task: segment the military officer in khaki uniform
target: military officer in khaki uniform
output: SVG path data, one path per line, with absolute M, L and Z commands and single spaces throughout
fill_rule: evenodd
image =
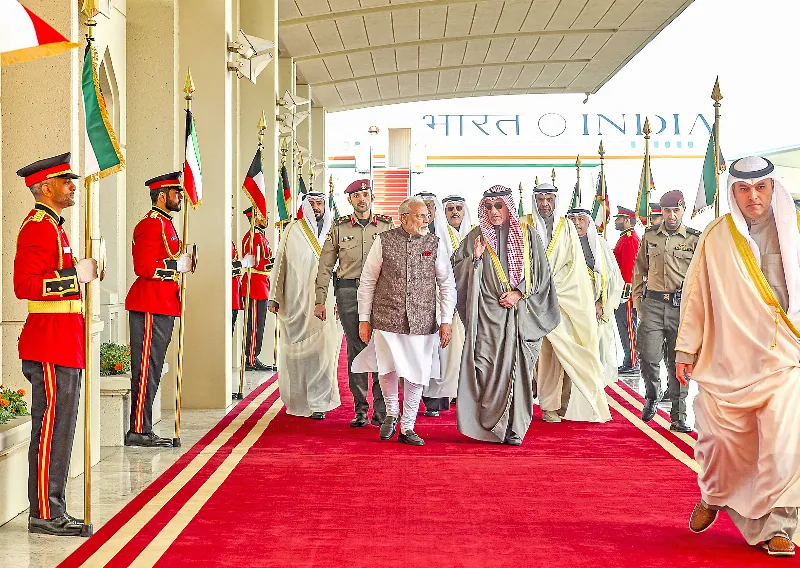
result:
M 372 424 L 380 427 L 386 416 L 386 408 L 377 374 L 371 377 L 369 373 L 354 373 L 350 370 L 353 360 L 367 345 L 359 338 L 359 322 L 357 292 L 363 265 L 377 234 L 395 227 L 391 217 L 372 213 L 372 192 L 369 180 L 363 179 L 351 183 L 344 191 L 354 210 L 353 214 L 335 219 L 322 250 L 317 274 L 315 296 L 315 316 L 323 321 L 332 314 L 326 314 L 325 304 L 330 280 L 335 266 L 334 289 L 339 316 L 346 336 L 348 356 L 349 387 L 354 399 L 355 418 L 350 423 L 350 427 L 364 427 L 368 421 L 369 404 L 367 394 L 372 378 L 373 407 Z
M 676 377 L 675 364 L 675 346 L 679 322 L 681 289 L 701 233 L 682 224 L 685 205 L 683 194 L 678 190 L 667 192 L 660 200 L 663 218 L 661 226 L 646 229 L 635 263 L 632 284 L 633 289 L 632 296 L 640 318 L 637 340 L 642 375 L 646 390 L 646 400 L 641 418 L 646 422 L 653 418 L 662 395 L 659 373 L 661 360 L 665 357 L 672 403 L 670 430 L 687 433 L 692 430 L 686 423 L 686 398 L 689 386 L 681 386 Z

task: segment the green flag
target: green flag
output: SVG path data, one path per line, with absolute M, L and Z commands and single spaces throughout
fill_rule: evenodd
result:
M 108 111 L 100 87 L 97 71 L 97 55 L 91 42 L 86 47 L 82 72 L 82 90 L 86 127 L 86 136 L 84 170 L 84 177 L 88 180 L 97 181 L 124 169 L 125 162 L 120 149 L 120 144 L 111 124 Z
M 278 220 L 282 222 L 290 218 L 291 192 L 288 176 L 288 171 L 284 163 L 279 171 L 278 187 L 276 193 Z
M 578 186 L 578 182 L 576 182 L 573 192 L 570 207 L 572 209 L 579 208 L 580 206 L 579 190 Z
M 714 204 L 717 197 L 717 178 L 715 174 L 715 170 L 718 166 L 715 159 L 714 142 L 714 135 L 712 131 L 708 144 L 697 194 L 693 210 L 692 218 Z M 726 166 L 724 158 L 720 149 L 720 157 L 719 171 L 724 171 Z
M 329 194 L 329 209 L 332 213 L 334 218 L 340 217 L 339 216 L 338 208 L 334 198 L 334 194 L 332 190 L 331 190 Z
M 606 186 L 604 176 L 600 176 L 597 181 L 596 192 L 592 212 L 592 217 L 599 232 L 603 232 L 610 216 L 609 200 Z
M 645 156 L 640 180 L 639 189 L 636 206 L 634 210 L 641 223 L 647 226 L 649 215 L 649 202 L 650 196 L 654 192 L 655 188 L 654 180 L 650 166 L 649 156 Z M 649 178 L 649 187 L 646 187 L 647 184 L 646 179 Z

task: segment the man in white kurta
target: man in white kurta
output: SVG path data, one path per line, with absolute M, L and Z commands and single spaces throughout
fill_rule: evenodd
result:
M 460 317 L 456 311 L 452 323 L 452 338 L 447 347 L 439 349 L 440 377 L 433 377 L 423 393 L 423 399 L 439 399 L 439 409 L 434 411 L 426 402 L 426 416 L 438 416 L 438 411 L 448 409 L 450 399 L 457 396 L 462 354 L 465 340 L 465 329 Z M 463 239 L 472 229 L 471 215 L 462 196 L 450 195 L 442 200 L 441 206 L 437 203 L 434 223 L 435 233 L 439 238 L 439 254 L 450 260 Z
M 599 353 L 604 375 L 604 384 L 607 385 L 618 380 L 617 356 L 614 311 L 619 306 L 624 286 L 624 281 L 613 253 L 605 240 L 599 234 L 588 209 L 577 208 L 569 211 L 568 216 L 575 225 L 593 285 L 596 314 L 598 325 Z
M 399 208 L 401 227 L 377 235 L 362 270 L 358 293 L 360 337 L 368 346 L 352 363 L 353 372 L 378 372 L 382 391 L 386 402 L 387 417 L 380 429 L 380 439 L 389 441 L 395 433 L 399 416 L 399 380 L 403 379 L 404 404 L 398 442 L 421 447 L 425 441 L 413 431 L 423 389 L 433 377 L 440 377 L 437 349 L 447 347 L 452 333 L 451 323 L 456 304 L 455 282 L 450 261 L 439 254 L 438 237 L 429 233 L 430 216 L 423 200 L 419 196 L 405 199 Z M 439 307 L 439 321 L 437 325 L 437 302 Z
M 545 244 L 553 281 L 557 291 L 561 319 L 559 325 L 544 338 L 537 366 L 537 389 L 539 402 L 545 422 L 558 423 L 563 418 L 577 421 L 604 422 L 611 419 L 604 388 L 605 381 L 600 359 L 594 288 L 574 224 L 556 213 L 558 206 L 558 189 L 548 183 L 542 183 L 534 188 L 534 210 L 532 222 Z
M 728 192 L 731 213 L 711 222 L 701 237 L 684 282 L 680 322 L 676 346 L 676 373 L 683 384 L 691 377 L 700 387 L 694 405 L 698 438 L 694 455 L 700 467 L 698 476 L 701 498 L 690 518 L 690 530 L 699 533 L 711 527 L 720 509 L 726 511 L 750 545 L 761 545 L 772 555 L 794 555 L 792 539 L 797 527 L 800 502 L 800 266 L 800 220 L 788 191 L 774 175 L 774 167 L 766 158 L 750 157 L 735 161 L 729 169 Z
M 314 316 L 316 277 L 321 249 L 331 225 L 331 215 L 326 206 L 324 193 L 309 193 L 303 201 L 301 208 L 302 216 L 288 225 L 284 233 L 276 256 L 272 273 L 268 309 L 277 315 L 279 324 L 279 371 L 278 382 L 280 395 L 288 414 L 322 420 L 327 412 L 340 406 L 337 371 L 342 334 L 334 317 L 323 322 Z M 332 314 L 333 294 L 329 293 L 327 310 Z

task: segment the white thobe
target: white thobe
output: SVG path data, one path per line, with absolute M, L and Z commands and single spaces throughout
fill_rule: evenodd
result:
M 374 330 L 370 344 L 353 360 L 352 372 L 378 372 L 380 376 L 393 372 L 412 383 L 427 386 L 431 378 L 441 378 L 441 373 L 438 354 L 438 334 L 421 335 L 401 334 L 379 330 Z M 379 235 L 377 235 L 362 269 L 358 292 L 359 319 L 363 322 L 371 320 L 372 306 L 375 290 L 383 262 L 382 248 Z M 437 253 L 434 276 L 438 287 L 438 304 L 441 324 L 452 324 L 453 316 L 456 304 L 456 293 L 455 282 L 450 259 Z

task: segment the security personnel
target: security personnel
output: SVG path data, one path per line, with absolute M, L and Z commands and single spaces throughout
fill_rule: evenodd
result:
M 181 242 L 172 221 L 172 213 L 181 210 L 183 195 L 180 172 L 173 172 L 150 179 L 144 183 L 150 190 L 152 208 L 135 227 L 132 240 L 133 267 L 137 278 L 133 283 L 126 298 L 126 308 L 129 313 L 131 356 L 131 401 L 130 428 L 125 437 L 125 446 L 160 447 L 172 447 L 172 439 L 158 437 L 152 430 L 152 405 L 160 380 L 166 352 L 171 339 L 175 317 L 180 315 L 181 300 L 179 286 L 179 274 L 192 270 L 191 254 L 181 254 Z
M 32 424 L 28 457 L 29 465 L 28 492 L 30 506 L 28 532 L 63 536 L 80 536 L 84 520 L 74 518 L 66 513 L 65 489 L 78 411 L 82 371 L 85 367 L 84 319 L 81 312 L 81 296 L 79 284 L 97 279 L 97 263 L 92 259 L 75 260 L 63 225 L 62 210 L 73 205 L 76 188 L 72 180 L 79 178 L 71 170 L 69 152 L 58 156 L 37 161 L 17 171 L 34 196 L 35 205 L 23 222 L 17 237 L 13 277 L 16 298 L 28 300 L 28 316 L 19 338 L 18 349 L 24 375 L 31 384 L 32 396 L 31 410 Z
M 246 255 L 240 261 L 236 244 L 232 240 L 232 335 L 235 331 L 238 312 L 244 308 L 243 303 L 242 290 L 241 286 L 244 269 L 251 268 L 254 266 L 254 259 L 252 255 Z
M 615 227 L 621 234 L 614 248 L 614 254 L 625 283 L 621 303 L 615 310 L 615 318 L 624 353 L 623 365 L 618 368 L 618 374 L 639 374 L 639 363 L 636 350 L 636 337 L 638 326 L 638 314 L 631 297 L 631 285 L 635 261 L 640 247 L 640 238 L 634 229 L 637 220 L 635 212 L 624 207 L 618 206 L 618 212 L 615 217 Z
M 664 221 L 657 229 L 646 229 L 636 260 L 633 277 L 633 302 L 640 311 L 641 323 L 638 332 L 638 345 L 642 371 L 646 392 L 646 401 L 643 409 L 642 420 L 647 422 L 653 418 L 662 395 L 659 373 L 661 359 L 665 356 L 672 404 L 670 412 L 671 420 L 670 430 L 687 433 L 692 430 L 686 423 L 686 398 L 689 386 L 681 386 L 676 377 L 675 364 L 675 344 L 678 331 L 682 285 L 701 233 L 684 225 L 682 221 L 685 205 L 683 194 L 678 190 L 667 192 L 660 201 Z M 646 278 L 646 293 L 644 285 Z
M 268 221 L 262 217 L 258 211 L 253 219 L 253 208 L 250 207 L 243 212 L 246 217 L 252 221 L 254 226 L 253 237 L 253 243 L 251 247 L 251 231 L 246 233 L 242 241 L 242 253 L 254 260 L 251 270 L 244 274 L 241 288 L 243 297 L 247 297 L 250 278 L 252 283 L 249 293 L 248 329 L 246 331 L 245 352 L 246 362 L 245 369 L 249 371 L 269 371 L 274 370 L 272 366 L 265 365 L 258 358 L 262 348 L 263 338 L 270 287 L 269 276 L 272 266 L 271 250 L 265 232 Z
M 650 203 L 650 210 L 649 221 L 650 227 L 655 229 L 659 227 L 663 221 L 662 209 L 660 203 Z
M 315 316 L 324 321 L 327 317 L 325 305 L 329 284 L 334 266 L 338 265 L 334 279 L 334 288 L 339 315 L 347 340 L 349 387 L 354 399 L 355 418 L 350 423 L 350 427 L 364 427 L 368 422 L 369 403 L 367 397 L 370 379 L 369 373 L 354 373 L 350 370 L 353 360 L 367 345 L 359 338 L 359 323 L 357 293 L 362 268 L 376 235 L 384 231 L 395 228 L 391 217 L 372 213 L 372 202 L 373 196 L 369 180 L 363 179 L 351 183 L 344 191 L 354 210 L 353 214 L 335 219 L 322 250 L 317 275 L 315 297 Z M 386 408 L 377 374 L 372 377 L 373 411 L 371 423 L 380 427 L 386 416 Z

